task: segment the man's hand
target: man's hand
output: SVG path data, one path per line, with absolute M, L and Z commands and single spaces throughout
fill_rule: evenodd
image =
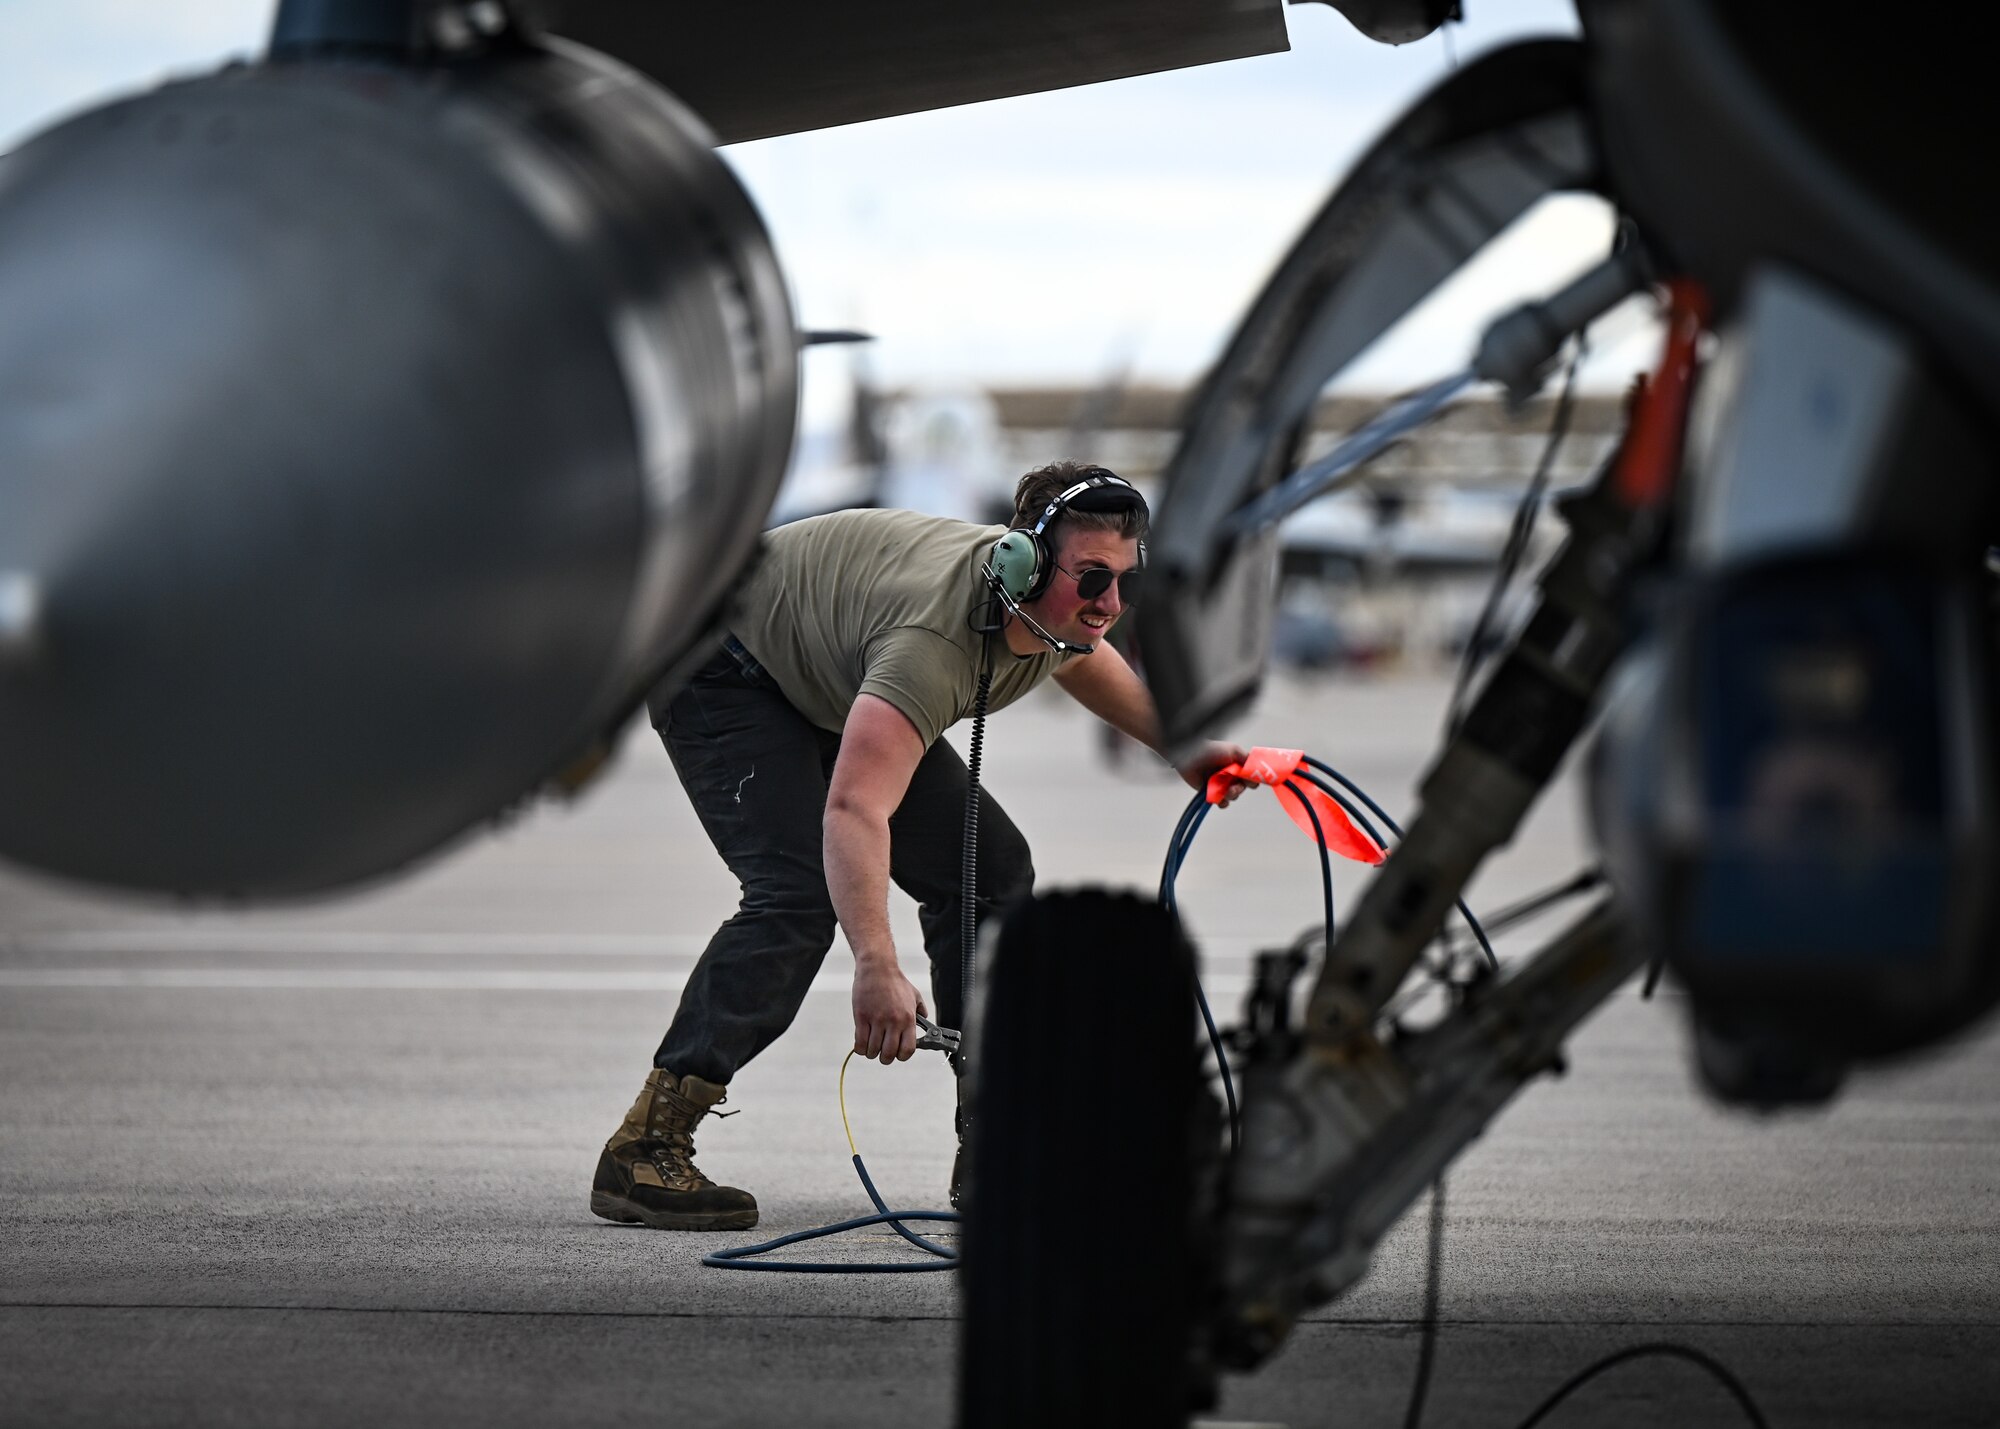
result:
M 1233 744 L 1211 741 L 1200 748 L 1193 756 L 1176 766 L 1181 778 L 1192 788 L 1198 791 L 1204 788 L 1208 778 L 1216 769 L 1244 760 L 1247 752 L 1241 747 Z M 1246 789 L 1251 787 L 1246 781 L 1234 780 L 1221 802 L 1224 807 L 1231 803 Z
M 919 1034 L 915 1018 L 920 1013 L 929 1014 L 921 994 L 902 972 L 893 959 L 857 958 L 852 998 L 855 1034 L 854 1052 L 878 1060 L 886 1066 L 895 1061 L 908 1060 L 914 1053 Z

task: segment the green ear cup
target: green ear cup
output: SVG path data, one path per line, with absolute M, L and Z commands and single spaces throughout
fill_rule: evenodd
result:
M 993 547 L 990 563 L 997 581 L 1010 599 L 1019 602 L 1028 600 L 1035 594 L 1043 572 L 1041 544 L 1031 531 L 1016 529 L 1007 532 Z

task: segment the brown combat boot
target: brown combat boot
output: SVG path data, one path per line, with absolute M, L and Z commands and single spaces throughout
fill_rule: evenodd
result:
M 695 1230 L 746 1229 L 758 1223 L 756 1199 L 744 1190 L 714 1185 L 694 1166 L 692 1132 L 697 1122 L 725 1097 L 726 1087 L 690 1075 L 679 1079 L 665 1069 L 654 1069 L 622 1124 L 605 1145 L 594 1179 L 590 1206 L 594 1214 L 612 1221 L 664 1229 Z

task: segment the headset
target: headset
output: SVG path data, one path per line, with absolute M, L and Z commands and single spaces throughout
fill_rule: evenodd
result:
M 1010 529 L 994 544 L 981 571 L 997 600 L 1035 636 L 1058 654 L 1088 654 L 1095 646 L 1066 642 L 1049 633 L 1021 608 L 1045 592 L 1057 567 L 1046 532 L 1064 511 L 1105 512 L 1148 509 L 1145 499 L 1132 484 L 1101 466 L 1084 468 L 1079 481 L 1053 497 L 1033 526 Z

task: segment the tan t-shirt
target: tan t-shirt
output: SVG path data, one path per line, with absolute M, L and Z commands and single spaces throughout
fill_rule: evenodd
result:
M 927 747 L 950 725 L 973 714 L 982 638 L 971 629 L 971 617 L 986 618 L 987 589 L 979 571 L 988 551 L 1006 529 L 904 511 L 868 509 L 833 513 L 788 524 L 767 534 L 765 554 L 747 582 L 732 632 L 801 713 L 821 728 L 839 732 L 858 694 L 879 695 L 909 718 Z M 1049 651 L 1017 658 L 998 634 L 992 636 L 991 710 L 1012 704 L 1052 674 L 1069 658 Z

